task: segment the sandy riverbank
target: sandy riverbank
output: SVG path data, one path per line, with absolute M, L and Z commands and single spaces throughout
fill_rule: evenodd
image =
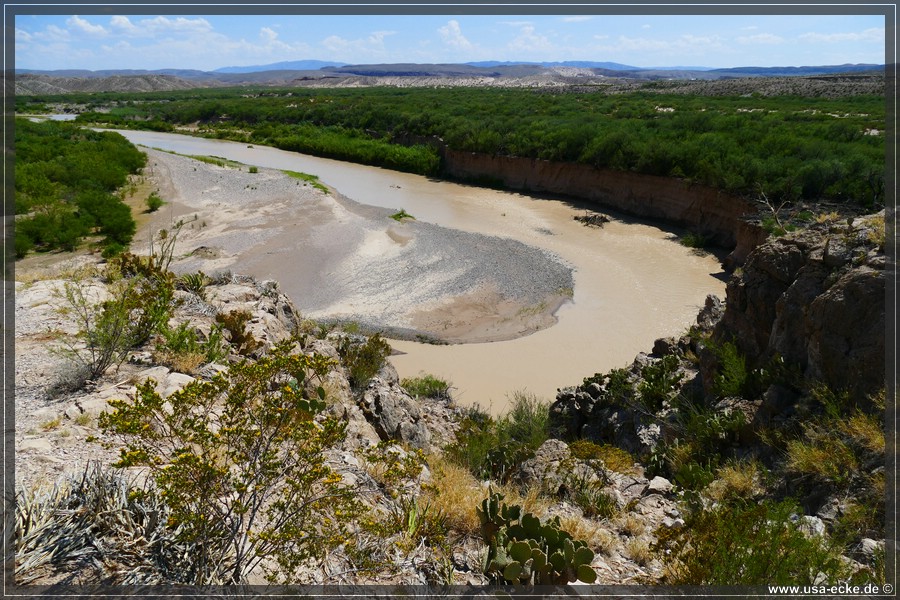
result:
M 147 173 L 154 179 L 162 197 L 169 202 L 153 221 L 153 229 L 168 228 L 178 219 L 186 221 L 179 234 L 172 269 L 178 273 L 200 271 L 210 274 L 226 270 L 275 280 L 305 316 L 313 319 L 353 321 L 370 330 L 384 330 L 395 336 L 444 340 L 451 342 L 481 342 L 513 339 L 555 324 L 555 312 L 572 294 L 573 270 L 552 254 L 510 239 L 460 231 L 410 219 L 394 221 L 391 210 L 359 204 L 336 193 L 327 194 L 305 182 L 277 170 L 260 168 L 252 174 L 247 167 L 223 167 L 151 149 Z M 151 230 L 140 232 L 135 248 L 145 252 Z

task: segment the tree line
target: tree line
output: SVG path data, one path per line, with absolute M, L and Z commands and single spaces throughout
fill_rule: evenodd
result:
M 637 92 L 611 94 L 520 89 L 472 88 L 242 89 L 174 91 L 149 95 L 109 95 L 104 112 L 83 113 L 78 120 L 115 126 L 160 129 L 198 123 L 205 134 L 429 175 L 440 174 L 440 160 L 435 148 L 589 164 L 595 167 L 682 178 L 741 195 L 765 194 L 775 200 L 839 201 L 871 207 L 884 204 L 885 106 L 884 96 L 858 96 L 838 99 L 785 96 L 747 96 L 719 97 Z M 98 107 L 102 99 L 94 96 L 91 101 Z
M 16 223 L 15 234 L 15 252 L 19 259 L 34 250 L 74 250 L 81 241 L 89 236 L 100 235 L 99 244 L 107 255 L 120 251 L 129 244 L 137 228 L 129 207 L 115 193 L 127 183 L 128 175 L 138 173 L 146 163 L 146 156 L 120 135 L 112 132 L 95 132 L 70 123 L 52 121 L 36 122 L 19 118 L 15 120 L 15 159 L 14 178 Z

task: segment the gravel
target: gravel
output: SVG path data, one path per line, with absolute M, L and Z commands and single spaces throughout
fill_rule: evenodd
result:
M 369 328 L 440 337 L 436 331 L 415 331 L 412 315 L 424 308 L 435 310 L 454 298 L 489 288 L 501 300 L 522 308 L 542 307 L 541 311 L 554 311 L 560 296 L 570 295 L 574 284 L 572 268 L 550 253 L 507 238 L 464 232 L 410 219 L 398 222 L 390 218 L 392 210 L 360 204 L 337 194 L 329 194 L 277 170 L 259 168 L 257 173 L 213 165 L 185 157 L 153 150 L 149 152 L 160 183 L 170 182 L 178 213 L 188 216 L 190 227 L 181 231 L 176 259 L 171 266 L 177 272 L 230 270 L 276 281 L 304 315 L 323 321 L 354 321 Z

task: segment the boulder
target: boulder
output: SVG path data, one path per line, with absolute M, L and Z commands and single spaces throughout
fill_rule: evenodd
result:
M 359 402 L 360 407 L 366 419 L 374 428 L 383 441 L 392 440 L 405 442 L 416 448 L 426 450 L 430 448 L 431 437 L 422 417 L 422 413 L 415 401 L 396 383 L 389 382 L 379 375 L 371 379 Z
M 555 496 L 565 484 L 568 475 L 575 461 L 567 444 L 559 439 L 549 439 L 542 444 L 536 452 L 534 457 L 523 462 L 515 476 L 515 481 L 525 489 L 534 485 L 540 485 L 542 491 Z

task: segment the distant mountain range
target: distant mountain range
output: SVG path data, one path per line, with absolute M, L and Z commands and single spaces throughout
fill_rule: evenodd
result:
M 486 61 L 455 64 L 427 64 L 405 63 L 360 65 L 314 60 L 300 60 L 273 63 L 264 65 L 223 67 L 212 71 L 184 69 L 132 70 L 50 70 L 16 69 L 16 74 L 30 74 L 60 77 L 94 78 L 103 77 L 149 75 L 167 75 L 189 80 L 208 79 L 228 81 L 228 76 L 277 72 L 282 76 L 290 72 L 312 75 L 411 76 L 522 76 L 558 67 L 568 67 L 593 70 L 597 75 L 640 78 L 694 78 L 711 79 L 727 77 L 741 77 L 802 76 L 862 72 L 884 69 L 882 64 L 854 64 L 789 67 L 755 67 L 751 66 L 727 68 L 687 67 L 664 67 L 644 68 L 612 62 L 575 61 L 555 62 L 532 62 Z
M 756 79 L 772 82 L 783 79 L 817 76 L 824 78 L 857 79 L 884 75 L 884 66 L 867 64 L 790 67 L 741 67 L 725 69 L 694 67 L 641 68 L 618 63 L 579 61 L 534 63 L 490 61 L 464 64 L 417 64 L 413 63 L 354 65 L 311 60 L 272 63 L 267 65 L 223 67 L 214 71 L 183 69 L 136 70 L 63 70 L 49 71 L 17 69 L 15 73 L 15 91 L 16 95 L 59 94 L 74 92 L 142 92 L 225 86 L 306 87 L 351 87 L 381 85 L 400 86 L 512 86 L 631 85 L 663 81 L 708 82 L 746 81 Z
M 273 63 L 265 65 L 222 67 L 211 72 L 216 73 L 250 73 L 267 71 L 294 70 L 318 70 L 327 67 L 339 67 L 344 66 L 348 63 L 333 62 L 314 60 L 300 60 L 298 61 L 286 61 Z

